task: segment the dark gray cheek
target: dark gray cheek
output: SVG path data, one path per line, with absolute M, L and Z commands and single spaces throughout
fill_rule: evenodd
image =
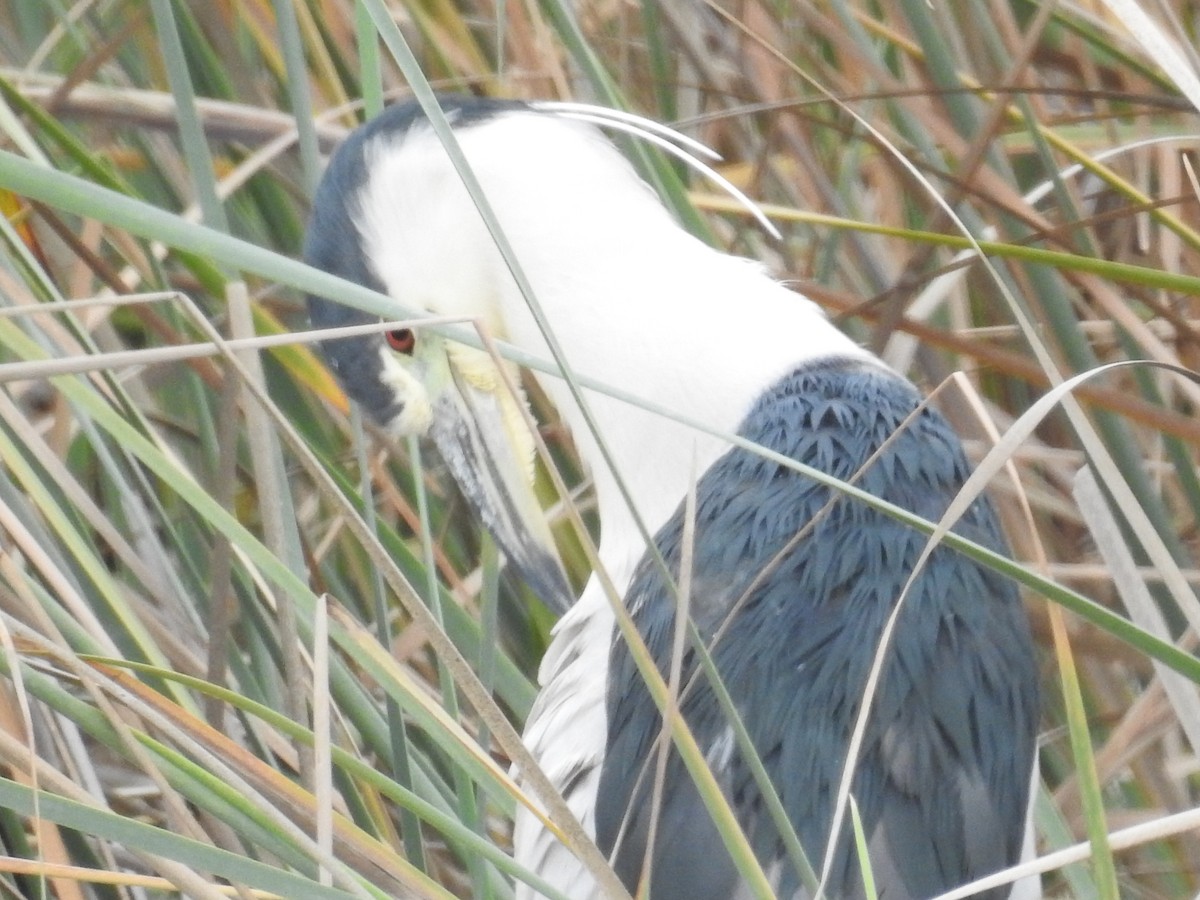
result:
M 376 423 L 386 427 L 403 412 L 404 406 L 396 396 L 394 387 L 382 379 L 383 366 L 380 354 L 381 339 L 375 334 L 365 338 L 349 338 L 323 341 L 320 346 L 330 368 L 348 396 L 360 404 Z

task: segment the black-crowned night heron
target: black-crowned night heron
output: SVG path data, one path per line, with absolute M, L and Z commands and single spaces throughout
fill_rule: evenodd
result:
M 716 251 L 683 230 L 598 129 L 555 107 L 462 98 L 442 99 L 455 136 L 573 371 L 837 477 L 932 521 L 940 518 L 970 472 L 959 441 L 939 413 L 923 408 L 916 388 L 833 327 L 814 304 L 770 279 L 758 265 Z M 688 609 L 800 842 L 818 864 L 830 840 L 836 795 L 867 675 L 884 627 L 927 539 L 894 519 L 755 452 L 596 391 L 585 391 L 586 402 L 637 511 L 675 578 L 690 554 Z M 1017 862 L 1032 848 L 1027 818 L 1038 706 L 1037 676 L 1026 616 L 1014 585 L 955 551 L 940 546 L 917 578 L 905 601 L 872 704 L 852 785 L 882 898 L 926 898 Z M 740 876 L 689 774 L 673 752 L 660 774 L 655 764 L 663 717 L 643 682 L 595 576 L 559 621 L 540 673 L 542 690 L 524 732 L 528 746 L 630 889 L 649 871 L 651 900 L 728 900 L 747 896 Z M 418 106 L 394 106 L 353 134 L 335 154 L 316 196 L 306 252 L 311 263 L 433 314 L 479 319 L 500 339 L 546 359 L 548 343 L 451 160 Z M 420 329 L 326 342 L 328 360 L 347 392 L 394 434 L 431 433 L 512 563 L 552 600 L 566 588 L 528 495 L 533 442 L 489 355 Z M 582 413 L 560 378 L 538 376 L 571 430 L 593 478 L 601 523 L 600 558 L 664 675 L 670 668 L 679 602 L 674 587 L 655 561 Z M 685 648 L 681 712 L 779 897 L 809 897 L 709 679 Z M 584 866 L 528 813 L 518 816 L 514 839 L 517 859 L 577 900 L 599 895 Z M 830 859 L 825 897 L 861 897 L 861 870 L 845 824 Z M 992 507 L 979 499 L 960 520 L 955 532 L 994 550 L 1005 549 Z M 312 296 L 313 325 L 324 327 L 370 322 L 367 314 Z M 694 489 L 694 534 L 685 548 L 685 497 Z M 1020 882 L 1011 896 L 1037 896 L 1037 879 Z M 1007 886 L 980 896 L 1010 897 Z

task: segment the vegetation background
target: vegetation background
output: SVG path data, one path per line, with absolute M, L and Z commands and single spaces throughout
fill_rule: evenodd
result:
M 760 201 L 784 235 L 776 242 L 716 191 L 649 152 L 643 162 L 689 227 L 735 253 L 761 258 L 938 399 L 978 456 L 1011 464 L 994 479 L 1042 652 L 1045 700 L 1037 822 L 1042 853 L 1084 847 L 1045 878 L 1050 897 L 1183 898 L 1200 892 L 1200 670 L 1195 649 L 1200 380 L 1189 373 L 1200 355 L 1200 215 L 1196 177 L 1200 5 L 1188 0 L 828 0 L 545 0 L 497 5 L 491 0 L 0 0 L 0 782 L 0 897 L 280 896 L 287 897 L 510 897 L 514 866 L 504 852 L 518 793 L 505 774 L 551 620 L 528 592 L 506 576 L 433 458 L 379 441 L 350 410 L 304 337 L 303 288 L 313 276 L 295 261 L 322 155 L 370 111 L 415 89 L 587 100 L 667 121 L 722 151 L 721 171 Z M 543 410 L 547 439 L 586 514 L 589 490 L 550 411 Z M 571 576 L 585 579 L 587 561 L 557 502 L 555 514 Z

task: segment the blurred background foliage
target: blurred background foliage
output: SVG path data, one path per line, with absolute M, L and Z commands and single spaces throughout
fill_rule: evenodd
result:
M 1089 372 L 1041 421 L 997 451 L 1010 465 L 993 483 L 1021 568 L 1045 669 L 1038 835 L 1044 854 L 1089 842 L 1091 860 L 1056 866 L 1045 882 L 1051 897 L 1191 898 L 1200 890 L 1196 628 L 1199 382 L 1169 367 L 1195 368 L 1200 352 L 1200 220 L 1196 176 L 1199 5 L 1188 1 L 882 0 L 546 0 L 497 5 L 491 0 L 0 0 L 0 896 L 131 897 L 277 894 L 284 897 L 511 896 L 508 828 L 519 793 L 505 775 L 552 617 L 499 565 L 435 458 L 381 440 L 353 414 L 306 341 L 298 252 L 320 160 L 363 117 L 416 86 L 510 97 L 575 99 L 628 108 L 678 127 L 721 151 L 721 171 L 762 204 L 784 235 L 776 242 L 724 197 L 644 150 L 646 170 L 690 228 L 729 251 L 759 258 L 931 393 L 981 457 L 1053 384 Z M 589 487 L 551 410 L 541 406 L 546 438 L 586 514 Z M 569 528 L 558 526 L 571 577 L 582 584 L 588 564 Z M 257 354 L 251 336 L 279 342 Z

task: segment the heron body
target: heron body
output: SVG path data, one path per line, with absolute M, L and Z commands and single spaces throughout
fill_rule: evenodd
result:
M 593 127 L 516 102 L 452 99 L 443 103 L 456 137 L 573 371 L 847 481 L 927 519 L 938 520 L 970 472 L 957 437 L 909 383 L 833 327 L 814 304 L 770 279 L 759 265 L 715 251 L 681 229 L 616 148 Z M 830 838 L 836 793 L 867 675 L 883 628 L 925 545 L 924 535 L 765 456 L 597 391 L 585 391 L 587 406 L 634 504 L 631 510 L 581 410 L 560 378 L 541 377 L 592 473 L 601 522 L 599 556 L 663 674 L 670 669 L 679 603 L 673 583 L 689 557 L 687 607 L 801 843 L 818 867 Z M 1027 821 L 1038 709 L 1036 670 L 1025 614 L 1013 584 L 944 546 L 936 550 L 908 593 L 883 670 L 853 780 L 881 898 L 925 898 L 1018 862 L 1029 841 Z M 560 619 L 540 671 L 542 689 L 525 728 L 528 747 L 631 890 L 648 877 L 652 900 L 731 900 L 749 895 L 689 774 L 673 752 L 657 785 L 662 716 L 640 678 L 597 576 Z M 335 156 L 315 197 L 306 255 L 313 264 L 439 315 L 478 318 L 499 338 L 545 358 L 550 347 L 447 153 L 416 105 L 393 107 L 352 135 Z M 487 405 L 486 356 L 418 330 L 414 346 L 393 353 L 380 334 L 326 342 L 329 361 L 349 393 L 396 434 L 430 430 L 460 470 L 469 469 L 443 421 L 466 419 L 522 443 L 508 412 Z M 689 649 L 682 661 L 682 713 L 779 897 L 809 898 L 710 681 Z M 574 899 L 600 896 L 583 865 L 527 812 L 516 817 L 516 858 Z M 824 896 L 862 897 L 862 881 L 846 828 L 840 833 Z M 1006 549 L 991 507 L 979 499 L 954 529 L 990 549 Z M 371 321 L 360 312 L 313 296 L 309 309 L 318 327 Z M 506 545 L 501 527 L 500 543 L 523 568 L 537 568 L 540 553 Z M 647 551 L 639 517 L 665 560 L 669 576 Z M 687 495 L 694 490 L 694 535 L 686 541 Z M 1010 896 L 1037 896 L 1037 882 L 1025 881 Z M 519 884 L 518 897 L 540 896 Z M 1010 897 L 1008 888 L 979 896 Z

